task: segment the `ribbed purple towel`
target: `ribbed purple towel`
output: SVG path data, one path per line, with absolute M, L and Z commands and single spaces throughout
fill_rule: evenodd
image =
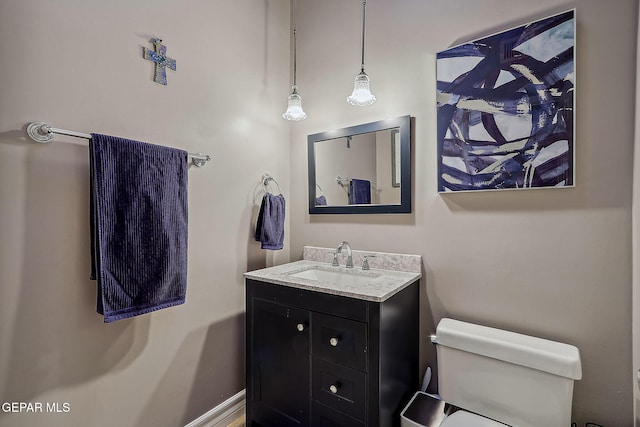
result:
M 350 185 L 349 200 L 349 204 L 371 204 L 371 185 L 370 181 L 366 180 L 356 179 L 351 179 Z
M 284 233 L 285 207 L 285 200 L 283 195 L 274 195 L 270 193 L 266 193 L 263 197 L 257 221 L 255 236 L 255 240 L 261 242 L 261 249 L 277 250 L 283 249 Z
M 108 323 L 184 303 L 187 284 L 187 167 L 187 151 L 93 133 L 90 143 L 91 189 L 92 264 L 91 278 L 98 283 L 97 311 L 104 316 L 104 322 Z

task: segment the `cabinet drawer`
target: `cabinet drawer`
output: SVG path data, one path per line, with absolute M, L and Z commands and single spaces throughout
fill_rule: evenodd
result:
M 312 409 L 312 416 L 311 427 L 363 427 L 366 425 L 362 422 L 354 419 L 350 417 L 335 411 L 317 402 L 313 402 Z
M 314 357 L 312 363 L 312 399 L 357 419 L 364 420 L 365 416 L 366 403 L 366 374 L 360 371 L 353 369 Z
M 312 317 L 312 353 L 316 356 L 363 371 L 367 371 L 367 324 L 360 322 L 313 312 Z

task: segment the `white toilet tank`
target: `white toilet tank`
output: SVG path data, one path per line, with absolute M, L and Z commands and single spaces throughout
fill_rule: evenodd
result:
M 570 345 L 474 324 L 443 318 L 437 326 L 436 334 L 439 393 L 446 402 L 515 427 L 569 427 L 571 423 L 571 411 L 574 380 L 580 380 L 582 375 L 580 356 L 577 348 Z

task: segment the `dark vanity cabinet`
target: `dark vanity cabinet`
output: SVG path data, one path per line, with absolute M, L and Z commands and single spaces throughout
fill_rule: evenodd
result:
M 329 427 L 400 426 L 400 412 L 418 387 L 419 376 L 418 367 L 419 286 L 417 281 L 382 302 L 374 302 L 247 279 L 246 298 L 247 309 L 246 378 L 246 425 L 257 427 L 283 427 L 298 426 Z
M 270 420 L 271 425 L 284 427 L 305 425 L 303 420 L 308 419 L 310 411 L 308 398 L 310 361 L 308 356 L 310 351 L 310 335 L 309 331 L 310 315 L 308 311 L 255 298 L 252 305 L 253 339 L 253 348 L 257 350 L 254 354 L 258 356 L 252 373 L 253 387 L 257 390 L 254 409 L 258 419 Z

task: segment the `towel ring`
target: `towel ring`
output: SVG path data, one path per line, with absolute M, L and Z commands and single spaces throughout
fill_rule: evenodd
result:
M 269 183 L 270 182 L 274 182 L 277 187 L 281 195 L 282 191 L 277 181 L 267 173 L 263 173 L 262 178 L 263 189 L 265 193 L 269 193 L 269 191 L 267 187 Z

